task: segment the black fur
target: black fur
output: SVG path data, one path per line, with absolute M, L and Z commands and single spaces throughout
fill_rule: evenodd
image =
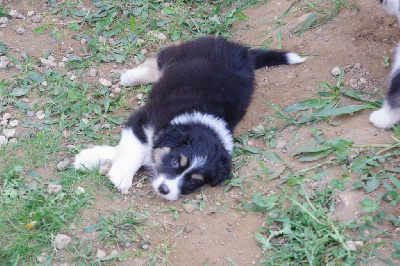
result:
M 211 115 L 225 121 L 231 133 L 245 114 L 250 103 L 254 88 L 254 69 L 283 64 L 288 64 L 285 52 L 254 50 L 221 38 L 209 38 L 200 39 L 164 49 L 157 55 L 157 62 L 162 75 L 158 82 L 154 85 L 145 105 L 130 117 L 125 126 L 132 128 L 135 135 L 143 142 L 148 142 L 144 130 L 145 126 L 154 128 L 155 135 L 153 145 L 153 151 L 158 148 L 169 147 L 170 151 L 162 157 L 161 162 L 155 166 L 155 174 L 164 174 L 170 179 L 175 178 L 189 168 L 195 157 L 207 158 L 206 163 L 201 167 L 191 169 L 180 184 L 180 194 L 187 194 L 208 183 L 214 186 L 229 178 L 231 170 L 231 154 L 224 147 L 221 140 L 213 129 L 203 124 L 174 125 L 169 122 L 180 114 L 198 112 Z M 177 166 L 177 161 L 184 156 L 188 159 L 188 164 L 184 166 Z M 162 184 L 158 189 L 160 194 L 166 194 L 165 188 Z M 204 179 L 192 178 L 195 174 L 199 175 Z

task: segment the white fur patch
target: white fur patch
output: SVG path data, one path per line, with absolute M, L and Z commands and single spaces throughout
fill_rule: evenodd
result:
M 149 58 L 143 63 L 137 67 L 126 71 L 126 72 L 121 74 L 120 81 L 120 85 L 125 86 L 137 86 L 143 84 L 147 84 L 156 82 L 161 78 L 161 73 L 158 68 L 157 59 L 155 58 Z
M 385 101 L 381 109 L 377 111 L 375 111 L 371 114 L 369 119 L 371 123 L 373 123 L 376 127 L 383 128 L 390 128 L 395 124 L 400 121 L 400 109 L 392 109 Z
M 91 170 L 106 162 L 108 160 L 113 160 L 117 153 L 117 151 L 116 147 L 106 146 L 96 146 L 96 147 L 85 149 L 75 156 L 75 159 L 73 165 L 75 169 L 86 170 Z
M 396 15 L 399 21 L 400 21 L 400 1 L 398 0 L 383 0 L 382 5 L 384 9 L 388 14 L 392 15 Z
M 166 178 L 165 174 L 161 174 L 155 177 L 152 181 L 152 185 L 157 194 L 166 199 L 171 201 L 176 200 L 180 197 L 181 193 L 180 189 L 180 185 L 184 176 L 188 173 L 193 169 L 198 168 L 200 168 L 204 166 L 207 160 L 207 158 L 201 157 L 194 157 L 193 161 L 191 163 L 190 167 L 183 172 L 183 173 L 176 177 L 171 179 Z M 168 188 L 169 192 L 168 194 L 164 195 L 159 192 L 159 187 L 163 184 Z
M 117 147 L 117 154 L 112 163 L 112 166 L 108 174 L 110 181 L 114 184 L 117 189 L 122 190 L 127 190 L 131 187 L 134 174 L 138 171 L 141 166 L 151 163 L 151 156 L 152 138 L 155 130 L 149 129 L 145 129 L 145 132 L 148 139 L 148 143 L 142 143 L 134 134 L 131 128 L 124 128 L 121 133 L 121 139 Z
M 229 153 L 232 152 L 234 144 L 233 139 L 231 132 L 227 129 L 227 123 L 223 120 L 221 118 L 215 117 L 209 114 L 205 114 L 198 112 L 192 113 L 186 113 L 178 116 L 174 118 L 171 122 L 171 124 L 184 124 L 197 123 L 205 125 L 209 127 L 215 131 L 220 139 L 224 147 Z
M 400 68 L 400 46 L 398 46 L 396 50 L 396 52 L 393 64 L 392 65 L 391 75 L 392 79 L 398 72 L 399 74 Z
M 298 55 L 299 54 L 293 53 L 287 53 L 286 56 L 288 64 L 295 64 L 304 62 L 307 58 L 303 58 Z

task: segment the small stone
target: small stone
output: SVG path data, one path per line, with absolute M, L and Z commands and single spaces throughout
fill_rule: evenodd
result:
M 7 26 L 7 24 L 5 23 L 1 24 L 0 23 L 0 28 L 6 28 Z
M 122 190 L 119 192 L 123 195 L 128 195 L 129 194 L 129 190 Z
M 108 87 L 112 85 L 112 82 L 108 80 L 101 78 L 100 77 L 99 82 L 100 84 L 104 86 L 107 86 Z
M 27 13 L 27 17 L 32 17 L 35 13 L 35 11 L 30 11 Z
M 143 250 L 147 250 L 149 247 L 150 246 L 146 243 L 143 243 L 141 246 L 141 247 Z
M 16 18 L 18 15 L 19 14 L 17 10 L 10 10 L 9 15 L 14 18 Z
M 142 100 L 143 96 L 144 95 L 140 93 L 139 94 L 138 93 L 136 97 L 139 101 Z
M 106 258 L 106 252 L 102 250 L 99 249 L 97 253 L 97 257 L 100 259 L 104 258 L 105 256 Z
M 148 50 L 146 49 L 142 49 L 141 52 L 142 55 L 146 55 L 148 52 Z
M 57 235 L 54 240 L 54 243 L 57 249 L 62 249 L 71 242 L 71 238 L 69 236 L 62 234 L 57 234 Z
M 8 141 L 7 137 L 3 136 L 0 136 L 0 148 L 3 144 L 4 145 L 8 143 Z
M 48 194 L 55 194 L 59 193 L 62 189 L 62 186 L 57 184 L 49 184 L 47 190 Z
M 27 111 L 27 116 L 30 117 L 34 116 L 35 114 L 35 112 L 30 110 L 31 111 Z
M 63 159 L 65 160 L 60 161 L 57 165 L 57 169 L 58 171 L 62 171 L 66 170 L 69 164 L 70 164 L 70 160 L 67 158 Z
M 360 80 L 359 80 L 361 84 L 366 84 L 367 82 L 368 81 L 364 78 L 360 78 Z
M 75 49 L 71 48 L 69 49 L 64 53 L 68 54 L 72 54 L 74 50 Z
M 139 38 L 138 38 L 136 42 L 137 45 L 141 45 L 142 44 L 146 42 L 142 39 L 140 38 Z
M 121 88 L 120 87 L 116 87 L 115 89 L 114 87 L 114 92 L 115 94 L 119 94 L 121 92 Z
M 85 192 L 84 188 L 80 187 L 78 187 L 74 192 L 74 193 L 76 196 L 80 196 L 80 195 L 85 193 Z
M 363 247 L 364 245 L 364 241 L 355 241 L 355 243 L 354 241 L 355 245 L 359 247 Z
M 41 120 L 45 118 L 45 115 L 43 111 L 41 110 L 40 110 L 35 113 L 37 114 L 35 114 L 38 119 Z
M 331 70 L 331 74 L 335 76 L 339 75 L 341 72 L 340 68 L 337 66 L 335 67 Z
M 58 65 L 59 68 L 65 68 L 65 63 L 63 62 L 59 62 Z
M 98 39 L 99 42 L 101 42 L 105 43 L 107 40 L 107 39 L 101 36 L 99 36 Z
M 97 70 L 95 69 L 91 69 L 89 70 L 89 74 L 91 77 L 95 77 L 97 74 Z
M 195 210 L 195 206 L 193 204 L 187 203 L 185 204 L 183 204 L 183 210 L 184 208 L 185 212 L 190 213 L 194 211 Z
M 118 251 L 116 250 L 112 250 L 110 254 L 111 256 L 115 256 L 118 255 Z
M 40 62 L 47 68 L 52 67 L 57 67 L 57 63 L 56 63 L 53 61 L 48 59 L 42 58 L 40 58 Z
M 1 17 L 0 20 L 0 24 L 7 24 L 9 21 L 7 17 Z
M 350 250 L 356 251 L 357 249 L 357 248 L 354 242 L 350 240 L 348 241 L 346 241 L 346 243 L 348 246 Z
M 16 132 L 16 130 L 14 129 L 3 129 L 3 132 L 4 136 L 8 137 L 6 138 L 11 138 L 15 136 Z
M 45 252 L 43 252 L 43 253 L 37 256 L 37 258 L 38 262 L 43 263 L 45 262 L 48 256 L 49 255 Z
M 16 32 L 20 35 L 23 35 L 25 33 L 25 29 L 21 27 L 17 27 L 19 28 L 16 28 Z
M 163 41 L 165 41 L 167 39 L 166 35 L 162 33 L 160 33 L 154 36 Z
M 4 113 L 2 117 L 2 120 L 8 120 L 13 116 L 9 113 Z
M 187 233 L 191 233 L 193 230 L 194 229 L 193 226 L 189 225 L 186 225 L 185 229 L 183 230 Z
M 48 84 L 47 81 L 43 81 L 41 84 L 42 86 L 47 87 Z
M 107 160 L 105 163 L 100 166 L 99 170 L 99 174 L 102 175 L 106 176 L 108 173 L 112 165 L 112 161 L 111 160 Z
M 25 16 L 22 14 L 18 14 L 17 17 L 19 19 L 25 19 Z
M 72 81 L 76 79 L 78 77 L 75 75 L 71 75 L 69 79 Z
M 18 126 L 19 122 L 18 120 L 13 120 L 9 122 L 9 126 L 13 128 Z
M 87 43 L 87 39 L 83 38 L 82 38 L 80 42 L 82 43 L 80 44 L 86 44 Z

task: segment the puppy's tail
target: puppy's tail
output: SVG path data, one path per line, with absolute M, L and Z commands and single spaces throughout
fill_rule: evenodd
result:
M 307 58 L 300 57 L 299 55 L 295 53 L 291 53 L 280 51 L 266 50 L 254 49 L 250 49 L 249 52 L 254 62 L 255 69 L 258 69 L 267 66 L 273 66 L 282 65 L 295 64 L 299 63 L 304 62 Z

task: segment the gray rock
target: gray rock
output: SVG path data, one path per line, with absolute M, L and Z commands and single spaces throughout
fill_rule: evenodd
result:
M 62 186 L 57 184 L 49 184 L 47 188 L 48 195 L 49 194 L 55 194 L 59 193 L 62 189 Z
M 7 56 L 0 56 L 0 68 L 7 68 L 8 64 L 9 66 L 10 61 Z
M 3 136 L 0 136 L 0 148 L 3 144 L 4 145 L 8 143 L 8 141 L 7 137 Z
M 62 171 L 66 170 L 69 164 L 70 164 L 70 160 L 67 158 L 63 159 L 65 160 L 60 161 L 57 165 L 57 169 L 58 171 Z
M 340 68 L 337 66 L 335 67 L 331 70 L 331 74 L 335 76 L 339 75 L 341 72 Z
M 0 20 L 0 24 L 7 24 L 9 21 L 10 20 L 6 17 L 1 17 Z
M 57 249 L 62 249 L 71 242 L 71 238 L 69 236 L 62 234 L 57 234 L 57 235 L 54 240 L 54 243 Z
M 22 14 L 18 14 L 17 17 L 19 19 L 25 19 L 25 16 Z
M 107 254 L 106 253 L 105 251 L 99 249 L 97 253 L 97 257 L 100 259 L 105 258 Z
M 30 11 L 27 13 L 27 17 L 32 17 L 35 13 L 35 11 Z
M 97 74 L 97 70 L 95 69 L 91 69 L 90 68 L 89 73 L 91 77 L 95 77 Z
M 19 14 L 17 10 L 10 10 L 9 15 L 14 18 L 16 18 L 18 15 Z
M 31 20 L 32 20 L 32 22 L 36 23 L 40 23 L 42 20 L 43 16 L 38 14 L 38 15 L 33 16 Z
M 47 59 L 43 58 L 40 58 L 40 62 L 47 68 L 52 67 L 57 67 L 57 63 L 56 63 L 52 60 Z
M 183 210 L 184 208 L 185 212 L 190 213 L 194 211 L 195 210 L 195 206 L 193 204 L 187 203 L 185 204 L 183 204 Z
M 14 129 L 3 129 L 3 133 L 7 138 L 11 138 L 15 136 L 16 132 L 16 130 Z
M 17 127 L 19 125 L 19 121 L 17 120 L 13 120 L 9 122 L 9 126 L 13 128 L 13 127 Z
M 20 35 L 26 34 L 25 33 L 25 29 L 21 27 L 17 27 L 19 28 L 16 28 L 16 32 Z

